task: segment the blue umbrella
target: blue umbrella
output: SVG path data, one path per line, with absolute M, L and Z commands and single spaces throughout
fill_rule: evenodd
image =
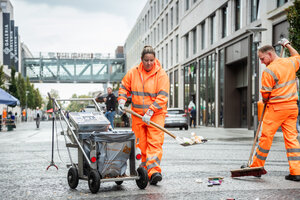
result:
M 17 105 L 20 105 L 20 103 L 18 99 L 8 93 L 2 89 L 0 87 L 0 104 L 5 104 L 9 106 L 12 106 L 13 107 Z

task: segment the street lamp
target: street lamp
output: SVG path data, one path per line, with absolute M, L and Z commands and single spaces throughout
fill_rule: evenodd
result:
M 259 92 L 259 71 L 258 67 L 257 50 L 261 42 L 261 32 L 267 30 L 266 28 L 258 27 L 252 27 L 245 30 L 253 34 L 254 51 L 255 57 L 254 56 L 255 62 L 255 64 L 253 72 L 254 86 L 254 96 L 253 100 L 254 106 L 254 118 L 253 122 L 254 130 L 254 138 L 256 133 L 257 128 L 258 114 L 257 103 L 259 99 L 259 95 L 258 90 Z

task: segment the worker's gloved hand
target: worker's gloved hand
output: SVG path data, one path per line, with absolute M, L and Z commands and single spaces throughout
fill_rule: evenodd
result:
M 124 99 L 120 99 L 118 102 L 119 105 L 118 106 L 119 111 L 123 113 L 124 111 L 126 101 Z
M 286 47 L 287 44 L 291 44 L 290 43 L 286 38 L 282 38 L 282 39 L 278 41 L 278 44 L 283 45 L 281 46 Z
M 150 124 L 150 120 L 152 116 L 154 113 L 154 111 L 150 109 L 149 108 L 143 117 L 142 116 L 142 121 L 143 121 L 149 125 Z

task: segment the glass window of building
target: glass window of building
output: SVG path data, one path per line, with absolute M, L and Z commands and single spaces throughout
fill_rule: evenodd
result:
M 160 13 L 160 0 L 157 0 L 157 6 L 158 16 Z
M 180 36 L 176 35 L 176 63 L 178 63 L 179 59 L 179 37 Z
M 173 10 L 173 6 L 170 11 L 170 19 L 171 31 L 173 28 L 173 14 L 174 16 Z
M 227 19 L 228 21 L 227 16 L 228 16 L 227 13 L 228 6 L 226 4 L 222 9 L 222 38 L 226 37 L 227 35 Z
M 288 2 L 288 0 L 277 0 L 277 7 L 279 7 Z
M 189 96 L 190 92 L 189 75 L 189 66 L 185 66 L 184 69 L 184 107 L 186 111 L 188 108 L 189 100 L 190 100 Z
M 164 19 L 162 19 L 161 22 L 161 26 L 162 36 L 162 40 L 164 37 Z
M 256 19 L 257 21 L 259 6 L 260 0 L 251 0 L 251 22 L 255 21 Z
M 156 1 L 154 1 L 154 12 L 153 10 L 154 14 L 154 19 L 156 19 L 156 13 L 157 15 L 156 10 Z
M 239 0 L 235 0 L 235 30 L 239 30 L 241 26 L 241 1 Z
M 166 23 L 166 34 L 168 34 L 168 25 L 169 27 L 168 20 L 168 12 L 165 17 Z
M 147 23 L 149 29 L 150 25 L 150 10 L 148 10 L 148 16 L 147 14 L 148 18 L 148 22 Z
M 216 16 L 214 13 L 210 18 L 210 41 L 212 45 L 215 41 L 216 39 L 216 27 L 215 29 L 216 23 Z
M 173 72 L 170 72 L 169 77 L 170 82 L 170 86 L 169 101 L 169 107 L 173 107 L 173 99 L 174 87 L 173 76 Z
M 193 54 L 196 54 L 197 52 L 197 32 L 196 28 L 192 30 L 193 44 Z
M 204 21 L 201 25 L 201 49 L 204 49 L 205 47 L 205 23 Z
M 156 29 L 155 27 L 153 32 L 154 36 L 153 34 L 154 41 L 154 47 L 156 44 Z
M 170 63 L 172 67 L 173 65 L 173 40 L 174 39 L 170 40 Z
M 199 72 L 199 110 L 199 115 L 200 125 L 206 125 L 206 115 L 207 117 L 206 111 L 207 113 L 206 106 L 206 101 L 207 103 L 206 96 L 206 92 L 208 88 L 207 86 L 206 79 L 206 58 L 202 58 L 200 61 Z
M 164 69 L 164 49 L 162 46 L 161 51 L 161 64 Z
M 185 58 L 188 58 L 189 56 L 189 34 L 186 34 L 184 38 L 185 38 Z
M 162 11 L 164 8 L 164 0 L 162 0 L 161 5 Z
M 160 40 L 160 24 L 158 22 L 157 28 L 158 42 L 159 44 Z
M 176 5 L 176 25 L 178 25 L 179 21 L 179 3 L 177 0 Z
M 152 24 L 154 16 L 153 15 L 153 6 L 151 6 L 150 10 L 150 14 L 151 18 L 150 23 Z
M 207 123 L 212 126 L 216 125 L 215 124 L 215 54 L 212 54 L 208 56 L 207 75 L 207 88 L 208 86 L 207 93 Z
M 178 93 L 179 83 L 178 79 L 179 81 L 178 76 L 178 70 L 175 70 L 174 73 L 174 87 L 175 85 L 174 92 L 174 107 L 178 107 Z
M 193 0 L 193 3 L 196 3 L 197 1 L 198 0 Z
M 189 8 L 189 2 L 190 4 L 189 0 L 185 0 L 185 10 L 187 11 Z
M 219 67 L 219 126 L 223 127 L 224 125 L 223 117 L 224 101 L 224 78 L 225 60 L 225 56 L 224 49 L 221 49 L 219 55 L 219 62 L 220 60 Z
M 166 69 L 170 68 L 168 66 L 168 42 L 166 45 L 166 67 L 165 65 Z

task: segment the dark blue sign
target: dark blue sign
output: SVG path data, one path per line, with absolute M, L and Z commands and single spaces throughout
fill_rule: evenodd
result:
M 10 66 L 10 51 L 11 53 L 10 46 L 10 13 L 3 13 L 3 64 L 6 65 Z

